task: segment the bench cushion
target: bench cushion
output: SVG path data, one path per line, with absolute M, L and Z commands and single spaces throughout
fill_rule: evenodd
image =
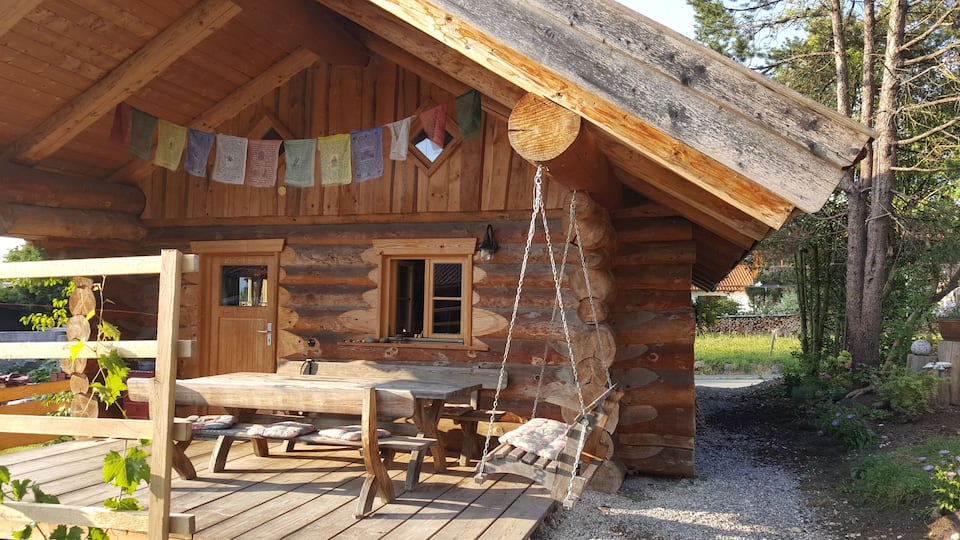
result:
M 232 415 L 192 415 L 185 418 L 192 423 L 192 430 L 201 430 L 224 429 L 232 427 L 237 421 L 236 417 Z
M 499 437 L 499 441 L 513 446 L 547 459 L 556 459 L 565 447 L 568 425 L 556 420 L 541 418 L 534 418 L 515 429 Z
M 247 434 L 252 437 L 259 437 L 288 440 L 315 431 L 316 427 L 312 424 L 292 421 L 284 421 L 266 425 L 254 424 L 248 428 Z
M 348 425 L 331 428 L 323 429 L 317 432 L 317 436 L 327 438 L 350 441 L 358 441 L 362 439 L 362 428 L 358 425 Z M 390 431 L 378 428 L 377 433 L 378 438 L 391 437 Z

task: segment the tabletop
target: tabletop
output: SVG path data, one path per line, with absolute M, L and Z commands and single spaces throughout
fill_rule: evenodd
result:
M 378 407 L 389 410 L 393 405 L 408 400 L 410 395 L 417 400 L 435 400 L 444 401 L 461 396 L 467 396 L 479 389 L 480 385 L 452 381 L 445 383 L 389 379 L 331 379 L 305 375 L 283 375 L 272 373 L 237 372 L 176 381 L 176 403 L 180 405 L 217 406 L 250 409 L 283 409 L 320 412 L 336 412 L 343 407 L 353 410 L 352 402 L 359 402 L 362 398 L 362 388 L 374 386 L 378 391 Z

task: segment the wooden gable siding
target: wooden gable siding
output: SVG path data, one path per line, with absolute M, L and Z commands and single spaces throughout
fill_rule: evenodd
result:
M 384 175 L 380 178 L 344 186 L 321 186 L 318 175 L 316 186 L 305 188 L 257 188 L 224 184 L 188 175 L 181 169 L 175 172 L 159 168 L 139 186 L 147 195 L 147 207 L 142 216 L 152 227 L 212 218 L 295 218 L 393 214 L 493 211 L 528 209 L 532 206 L 532 180 L 535 168 L 515 154 L 508 141 L 506 121 L 495 114 L 484 113 L 482 136 L 458 143 L 429 176 L 418 166 L 412 153 L 404 163 L 389 160 L 389 133 L 384 138 Z M 220 133 L 255 138 L 261 136 L 265 125 L 274 125 L 288 137 L 303 138 L 330 135 L 381 126 L 414 114 L 421 106 L 448 104 L 448 121 L 456 122 L 455 96 L 386 60 L 376 60 L 365 67 L 332 66 L 322 62 L 297 75 L 215 130 Z M 547 191 L 547 207 L 558 208 L 566 190 L 559 186 Z

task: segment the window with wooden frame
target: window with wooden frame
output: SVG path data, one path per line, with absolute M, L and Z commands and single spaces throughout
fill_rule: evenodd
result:
M 428 136 L 421 121 L 418 116 L 411 124 L 411 131 L 413 135 L 410 139 L 409 146 L 410 153 L 414 156 L 416 164 L 429 176 L 452 154 L 461 141 L 461 135 L 459 127 L 455 121 L 448 117 L 445 124 L 444 143 L 442 147 L 435 144 Z
M 472 260 L 476 247 L 476 238 L 462 239 L 444 239 L 374 240 L 374 250 L 380 257 L 379 324 L 379 339 L 394 343 L 433 343 L 469 345 L 472 340 L 471 306 L 472 302 Z

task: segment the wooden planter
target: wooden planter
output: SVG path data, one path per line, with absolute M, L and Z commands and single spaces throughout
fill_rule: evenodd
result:
M 960 341 L 960 319 L 939 319 L 938 322 L 939 329 L 943 340 L 952 341 Z

